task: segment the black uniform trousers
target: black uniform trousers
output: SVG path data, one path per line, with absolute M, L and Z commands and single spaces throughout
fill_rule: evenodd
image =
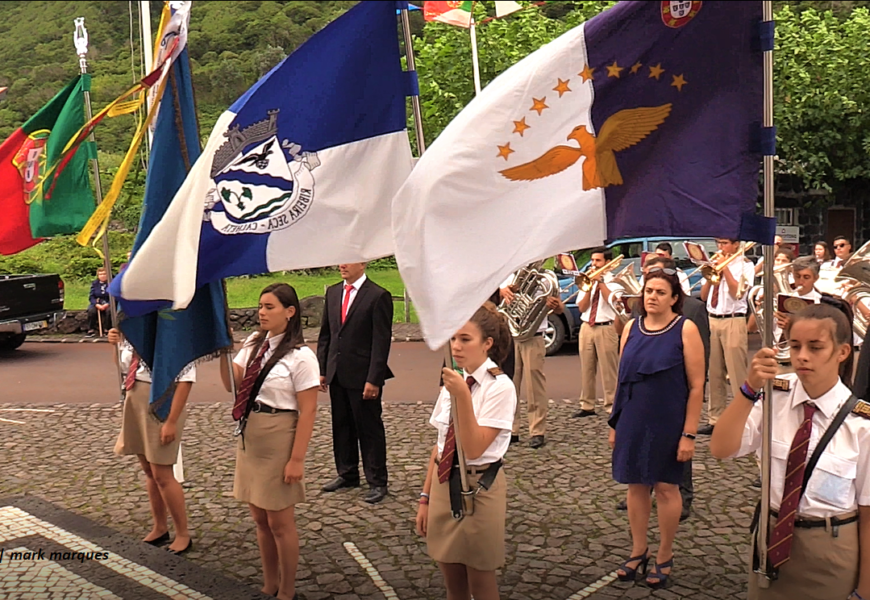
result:
M 376 399 L 363 399 L 363 389 L 355 390 L 347 389 L 337 383 L 337 377 L 329 387 L 332 416 L 333 449 L 338 475 L 350 482 L 359 482 L 359 461 L 361 452 L 365 478 L 370 486 L 386 487 L 388 483 L 386 460 L 386 443 L 385 430 L 382 419 L 382 387 Z

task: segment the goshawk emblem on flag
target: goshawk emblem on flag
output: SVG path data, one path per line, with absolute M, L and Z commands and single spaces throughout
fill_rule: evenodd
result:
M 700 10 L 702 5 L 702 1 L 670 0 L 661 2 L 661 9 L 662 19 L 665 25 L 672 28 L 678 28 L 683 26 L 689 22 Z
M 300 146 L 287 140 L 278 141 L 278 110 L 268 111 L 268 118 L 241 129 L 235 125 L 224 134 L 227 140 L 215 153 L 211 170 L 213 185 L 207 196 L 204 218 L 220 233 L 228 235 L 246 233 L 266 234 L 288 228 L 306 215 L 314 198 L 314 180 L 311 171 L 321 164 L 316 153 L 301 152 Z

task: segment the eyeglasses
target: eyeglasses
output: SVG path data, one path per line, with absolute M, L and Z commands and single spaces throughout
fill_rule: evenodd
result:
M 848 245 L 845 243 L 841 243 L 839 244 L 834 244 L 834 246 L 833 246 L 835 249 L 840 248 L 844 248 Z
M 676 275 L 677 271 L 675 269 L 659 267 L 658 266 L 654 266 L 649 268 L 647 272 L 650 273 L 660 271 L 667 275 Z

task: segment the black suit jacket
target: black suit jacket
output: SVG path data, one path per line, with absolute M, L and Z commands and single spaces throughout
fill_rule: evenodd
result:
M 393 304 L 390 293 L 367 278 L 357 292 L 350 307 L 344 324 L 341 323 L 341 306 L 344 281 L 327 288 L 325 303 L 325 310 L 318 342 L 317 352 L 321 374 L 325 376 L 328 386 L 334 382 L 348 389 L 362 390 L 367 382 L 380 388 L 393 374 L 387 365 L 392 337 Z

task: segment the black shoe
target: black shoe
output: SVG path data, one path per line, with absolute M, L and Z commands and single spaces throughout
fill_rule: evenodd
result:
M 545 444 L 545 439 L 543 435 L 536 435 L 531 438 L 529 445 L 530 448 L 537 449 L 543 447 Z
M 184 549 L 180 550 L 171 550 L 173 549 L 167 547 L 166 549 L 171 553 L 177 555 L 181 555 L 191 550 L 192 546 L 192 539 L 190 539 L 187 545 Z
M 342 488 L 350 488 L 359 487 L 359 481 L 348 480 L 340 476 L 338 477 L 322 487 L 322 491 L 327 492 L 334 492 Z
M 87 338 L 92 338 L 96 337 L 96 332 L 93 330 L 89 330 L 84 337 Z
M 689 506 L 684 505 L 681 511 L 680 520 L 680 522 L 682 522 L 689 518 L 691 515 L 691 507 Z
M 170 535 L 168 531 L 160 536 L 152 540 L 145 541 L 145 543 L 151 545 L 155 546 L 159 546 L 164 544 L 169 541 Z
M 387 486 L 371 486 L 369 493 L 365 496 L 364 501 L 370 504 L 375 504 L 381 502 L 387 495 Z
M 708 424 L 698 428 L 697 433 L 699 435 L 710 435 L 712 434 L 714 429 L 714 425 L 710 424 Z
M 759 488 L 759 490 L 762 486 L 761 477 L 759 476 L 756 480 L 752 482 L 751 486 L 755 488 Z
M 572 418 L 582 418 L 590 416 L 594 416 L 596 414 L 594 410 L 581 409 L 581 410 L 577 412 L 572 415 Z
M 627 510 L 627 501 L 628 500 L 624 499 L 617 503 L 616 508 L 619 511 L 623 511 Z
M 519 435 L 516 435 L 512 434 L 510 439 L 510 443 L 511 445 L 517 443 L 519 443 L 520 439 Z

